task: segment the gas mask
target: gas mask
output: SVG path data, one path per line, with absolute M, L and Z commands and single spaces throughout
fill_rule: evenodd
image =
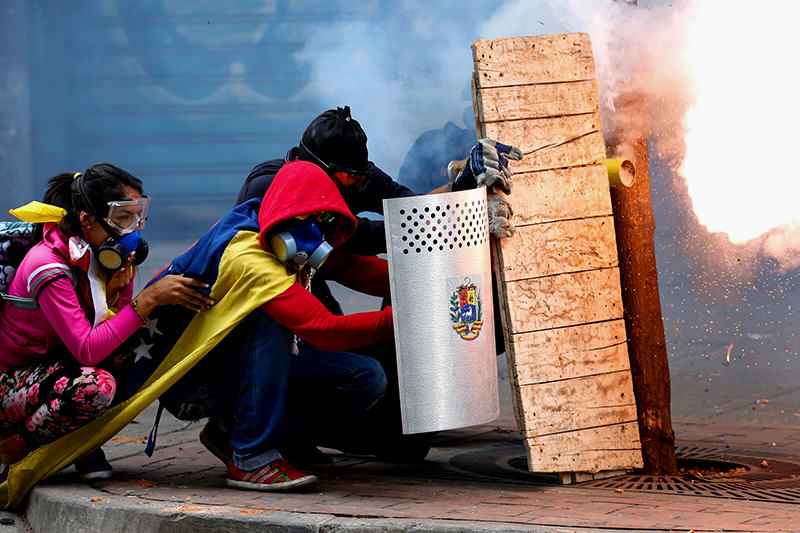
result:
M 134 253 L 132 264 L 137 266 L 145 260 L 149 252 L 149 245 L 141 236 L 140 229 L 144 228 L 150 198 L 143 196 L 136 199 L 127 199 L 107 202 L 107 209 L 106 216 L 102 218 L 106 232 L 111 236 L 100 247 L 98 251 L 98 260 L 104 268 L 113 271 L 122 267 L 130 254 Z
M 110 271 L 118 270 L 126 263 L 130 254 L 134 254 L 132 261 L 132 265 L 139 265 L 145 260 L 149 252 L 149 245 L 141 236 L 140 229 L 144 228 L 150 201 L 150 197 L 144 196 L 107 202 L 104 216 L 94 208 L 85 190 L 82 173 L 76 173 L 75 177 L 78 187 L 77 197 L 73 201 L 77 210 L 80 206 L 81 196 L 86 206 L 109 236 L 100 246 L 97 251 L 97 259 L 101 266 Z
M 292 220 L 289 227 L 272 235 L 270 242 L 271 248 L 279 260 L 286 262 L 298 269 L 308 266 L 314 269 L 320 268 L 334 248 L 325 239 L 325 235 L 335 227 L 335 217 L 329 213 L 323 213 L 317 216 L 297 217 Z
M 112 236 L 108 239 L 99 247 L 97 255 L 98 260 L 101 266 L 107 270 L 114 271 L 122 267 L 131 253 L 135 253 L 131 264 L 137 266 L 145 260 L 149 252 L 149 244 L 142 238 L 139 230 L 134 231 L 121 236 L 111 233 Z

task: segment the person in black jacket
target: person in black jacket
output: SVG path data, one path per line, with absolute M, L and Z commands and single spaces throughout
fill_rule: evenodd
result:
M 238 204 L 253 198 L 262 198 L 278 170 L 288 161 L 299 159 L 317 164 L 336 182 L 351 212 L 355 215 L 365 212 L 383 214 L 382 199 L 413 196 L 419 194 L 396 182 L 387 174 L 368 160 L 367 137 L 359 123 L 351 117 L 349 105 L 342 108 L 326 111 L 314 119 L 306 129 L 298 146 L 290 149 L 284 158 L 268 160 L 258 165 L 251 171 L 240 190 L 236 202 Z M 358 225 L 356 232 L 345 244 L 343 248 L 364 255 L 374 255 L 386 252 L 386 244 L 383 221 L 357 216 Z
M 395 181 L 368 159 L 367 137 L 359 122 L 352 118 L 349 106 L 324 111 L 310 123 L 297 146 L 290 149 L 284 158 L 268 160 L 256 166 L 247 177 L 236 200 L 238 204 L 253 198 L 262 198 L 277 173 L 287 161 L 301 160 L 311 162 L 322 168 L 337 185 L 348 207 L 357 219 L 357 230 L 338 250 L 369 256 L 385 253 L 387 248 L 383 221 L 356 216 L 364 212 L 383 214 L 382 199 L 413 196 L 418 194 Z M 393 341 L 367 347 L 359 352 L 376 358 L 383 367 L 389 383 L 385 397 L 371 409 L 361 433 L 343 436 L 339 442 L 290 443 L 280 452 L 290 461 L 309 468 L 332 462 L 316 448 L 317 444 L 350 452 L 374 454 L 383 460 L 394 462 L 415 462 L 424 459 L 430 449 L 432 434 L 402 435 L 395 349 Z M 455 190 L 484 185 L 510 183 L 503 153 L 514 159 L 522 157 L 518 149 L 482 139 L 471 151 L 465 167 L 452 185 Z M 344 314 L 326 283 L 324 264 L 311 281 L 311 291 L 333 314 Z M 217 455 L 226 437 L 223 424 L 209 423 L 201 435 L 201 441 Z
M 263 196 L 280 168 L 288 161 L 302 160 L 314 163 L 325 171 L 337 185 L 348 206 L 357 219 L 357 230 L 339 249 L 362 255 L 372 256 L 387 252 L 383 221 L 356 216 L 364 212 L 383 214 L 382 199 L 413 196 L 417 193 L 395 181 L 368 159 L 367 136 L 357 120 L 352 118 L 349 106 L 325 111 L 314 119 L 305 130 L 298 146 L 291 148 L 284 158 L 268 160 L 258 165 L 250 172 L 237 197 L 236 204 Z M 430 448 L 431 435 L 403 435 L 401 426 L 395 350 L 393 342 L 389 341 L 362 349 L 362 353 L 375 357 L 383 366 L 390 384 L 383 400 L 372 409 L 362 434 L 345 436 L 341 442 L 316 443 L 356 453 L 377 454 L 381 459 L 397 462 L 410 462 L 422 460 Z M 281 452 L 289 459 L 308 467 L 329 462 L 315 448 L 311 449 L 307 443 L 289 443 Z M 311 291 L 332 313 L 343 314 L 340 304 L 333 296 L 327 283 L 324 266 L 312 278 Z M 206 429 L 206 440 L 220 440 L 212 437 L 213 426 Z

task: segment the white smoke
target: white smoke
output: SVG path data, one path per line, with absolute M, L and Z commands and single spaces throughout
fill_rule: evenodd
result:
M 691 88 L 679 54 L 674 53 L 681 48 L 681 20 L 688 6 L 685 2 L 660 3 L 638 6 L 615 0 L 513 0 L 482 26 L 483 34 L 531 35 L 536 25 L 532 23 L 544 8 L 568 32 L 584 32 L 590 35 L 596 67 L 604 129 L 607 137 L 616 138 L 627 135 L 631 137 L 652 136 L 660 137 L 662 148 L 669 151 L 671 157 L 680 153 L 682 134 L 679 127 Z M 640 95 L 648 105 L 645 116 L 629 113 L 618 106 L 618 100 L 625 95 Z
M 800 117 L 800 110 L 789 103 L 794 102 L 794 70 L 788 67 L 784 51 L 795 49 L 793 30 L 800 6 L 791 2 L 768 2 L 764 5 L 720 0 L 684 0 L 635 6 L 613 0 L 512 0 L 481 28 L 484 34 L 529 35 L 543 5 L 570 31 L 586 32 L 591 36 L 601 100 L 605 138 L 625 143 L 626 138 L 649 137 L 651 150 L 665 166 L 685 179 L 697 219 L 710 231 L 727 233 L 729 246 L 750 241 L 740 252 L 756 253 L 779 260 L 784 269 L 797 268 L 800 249 L 800 210 L 796 207 L 800 189 L 799 171 L 790 159 L 796 135 L 793 130 Z M 627 94 L 645 102 L 645 112 L 631 111 L 624 103 Z
M 316 26 L 297 57 L 312 66 L 311 82 L 302 98 L 310 98 L 320 103 L 320 110 L 349 105 L 355 118 L 361 123 L 367 133 L 370 158 L 390 174 L 395 175 L 409 148 L 422 131 L 441 127 L 449 120 L 460 122 L 463 111 L 462 94 L 470 79 L 472 64 L 469 44 L 474 38 L 474 23 L 470 17 L 452 20 L 421 16 L 421 12 L 414 12 L 414 20 L 399 6 L 388 7 L 389 13 L 357 12 L 358 18 Z
M 789 150 L 774 153 L 776 133 L 766 131 L 757 107 L 772 103 L 769 114 L 776 115 L 770 93 L 781 87 L 791 90 L 791 68 L 774 68 L 761 85 L 736 83 L 743 74 L 759 72 L 759 83 L 767 74 L 759 64 L 766 57 L 781 58 L 780 51 L 793 49 L 785 40 L 793 35 L 779 25 L 796 20 L 794 2 L 769 2 L 779 12 L 768 16 L 780 27 L 771 33 L 768 24 L 747 25 L 747 17 L 766 18 L 768 10 L 744 3 L 710 0 L 640 1 L 638 6 L 615 0 L 510 0 L 497 4 L 475 1 L 461 2 L 458 7 L 419 10 L 419 4 L 409 0 L 383 7 L 353 11 L 340 21 L 328 21 L 315 27 L 298 57 L 311 65 L 312 81 L 304 95 L 320 102 L 320 110 L 348 103 L 368 134 L 371 159 L 394 175 L 413 142 L 424 130 L 440 128 L 449 120 L 460 122 L 464 107 L 463 93 L 473 71 L 469 44 L 476 39 L 586 31 L 592 39 L 606 139 L 625 145 L 626 138 L 649 137 L 651 152 L 674 176 L 682 170 L 700 223 L 712 231 L 723 231 L 739 241 L 759 236 L 762 242 L 748 245 L 782 261 L 797 249 L 795 211 L 791 208 L 797 172 L 783 157 Z M 716 58 L 738 77 L 725 78 L 723 86 L 701 99 L 710 80 L 698 68 L 697 57 Z M 754 208 L 752 170 L 739 162 L 747 151 L 759 155 L 759 164 L 770 161 L 767 174 L 760 173 L 759 203 L 780 206 L 760 215 Z M 698 101 L 731 106 L 727 121 L 687 121 L 698 114 Z M 644 113 L 623 104 L 628 94 L 645 103 Z M 782 117 L 789 128 L 799 112 L 786 106 Z M 747 28 L 763 28 L 755 39 L 746 39 Z M 736 224 L 754 230 L 755 234 L 738 233 Z M 745 53 L 745 48 L 758 46 L 759 53 Z M 788 143 L 794 139 L 790 129 L 783 137 Z M 736 111 L 739 104 L 749 111 Z M 710 12 L 726 16 L 704 16 Z M 727 98 L 729 91 L 739 100 Z M 770 195 L 781 202 L 769 202 Z

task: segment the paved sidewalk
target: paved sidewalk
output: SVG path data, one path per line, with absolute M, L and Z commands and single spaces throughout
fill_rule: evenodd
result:
M 751 468 L 778 496 L 779 501 L 764 501 L 756 492 L 715 497 L 716 491 L 701 496 L 671 491 L 622 489 L 596 483 L 560 486 L 555 475 L 531 474 L 525 470 L 523 445 L 514 428 L 509 408 L 501 419 L 489 425 L 438 434 L 429 458 L 420 465 L 391 465 L 366 458 L 337 454 L 334 469 L 319 473 L 320 483 L 314 491 L 303 494 L 270 494 L 226 488 L 224 466 L 201 446 L 197 438 L 201 425 L 188 425 L 165 416 L 153 458 L 142 453 L 154 412 L 153 406 L 104 447 L 118 474 L 113 480 L 86 485 L 68 470 L 40 484 L 32 492 L 24 512 L 36 533 L 84 531 L 278 531 L 501 531 L 670 530 L 783 531 L 800 530 L 800 505 L 781 500 L 782 494 L 800 494 L 800 427 L 739 425 L 683 420 L 674 423 L 681 450 L 709 450 L 748 458 Z M 771 468 L 759 464 L 781 465 L 785 475 L 767 479 Z M 722 479 L 739 487 L 736 479 Z

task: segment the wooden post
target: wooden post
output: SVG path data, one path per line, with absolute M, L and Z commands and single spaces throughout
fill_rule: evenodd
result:
M 674 432 L 672 428 L 670 407 L 671 385 L 659 293 L 654 245 L 655 222 L 652 206 L 646 131 L 617 131 L 614 150 L 631 158 L 636 168 L 636 181 L 631 189 L 614 188 L 611 196 L 618 250 L 624 312 L 631 369 L 636 400 L 645 474 L 669 475 L 678 473 L 674 449 Z M 645 124 L 644 96 L 635 94 L 625 94 L 615 102 L 618 114 L 636 118 L 630 123 Z M 627 5 L 638 6 L 638 0 L 623 0 Z
M 611 188 L 611 197 L 621 280 L 623 306 L 634 392 L 638 413 L 638 420 L 645 474 L 672 475 L 678 473 L 674 449 L 674 433 L 672 427 L 670 409 L 670 377 L 660 302 L 654 244 L 655 221 L 652 208 L 646 138 L 640 137 L 622 142 L 615 150 L 632 159 L 636 169 L 636 180 L 632 187 Z M 635 96 L 633 101 L 623 107 L 637 104 Z

